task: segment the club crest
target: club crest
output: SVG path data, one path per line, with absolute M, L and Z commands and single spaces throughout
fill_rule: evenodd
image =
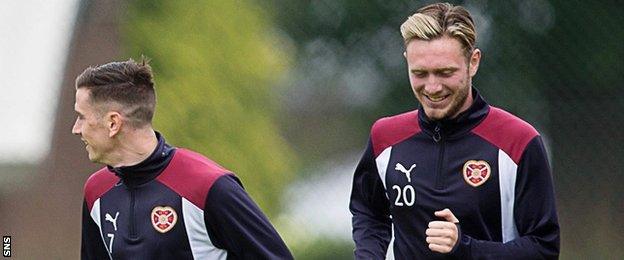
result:
M 172 207 L 166 206 L 157 206 L 152 210 L 151 217 L 151 221 L 154 228 L 161 233 L 167 232 L 173 228 L 177 221 L 177 215 L 175 211 Z
M 485 161 L 481 160 L 477 161 L 478 160 L 469 160 L 464 164 L 462 174 L 466 182 L 470 185 L 474 187 L 480 186 L 486 181 L 487 181 L 491 174 L 491 168 L 489 164 Z

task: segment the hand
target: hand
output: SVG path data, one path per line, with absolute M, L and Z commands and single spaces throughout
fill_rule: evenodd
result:
M 426 240 L 429 245 L 430 250 L 441 253 L 449 253 L 453 248 L 457 242 L 458 238 L 458 231 L 456 223 L 459 223 L 459 221 L 449 209 L 446 208 L 442 210 L 434 212 L 435 216 L 444 219 L 443 221 L 433 221 L 429 222 L 428 227 L 426 231 Z

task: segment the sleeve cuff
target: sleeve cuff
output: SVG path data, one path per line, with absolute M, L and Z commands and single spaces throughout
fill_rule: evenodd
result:
M 471 239 L 469 236 L 463 235 L 460 224 L 456 224 L 458 231 L 458 239 L 452 250 L 448 254 L 455 257 L 458 259 L 471 259 L 470 255 L 470 251 Z

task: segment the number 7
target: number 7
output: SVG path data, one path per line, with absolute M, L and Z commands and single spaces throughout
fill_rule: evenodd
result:
M 109 233 L 106 235 L 110 238 L 109 247 L 109 252 L 112 254 L 113 247 L 112 249 L 114 238 L 114 234 Z

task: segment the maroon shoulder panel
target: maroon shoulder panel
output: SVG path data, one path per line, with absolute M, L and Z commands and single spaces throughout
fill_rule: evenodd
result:
M 105 167 L 90 176 L 86 182 L 84 186 L 84 190 L 85 198 L 88 208 L 89 212 L 90 212 L 94 202 L 100 197 L 114 186 L 118 182 L 119 178 L 115 174 L 111 172 Z
M 375 158 L 385 149 L 404 140 L 417 133 L 420 132 L 420 127 L 418 121 L 418 110 L 412 111 L 397 115 L 380 119 L 372 126 L 371 136 Z
M 200 154 L 186 149 L 179 148 L 175 153 L 170 163 L 167 167 L 157 178 L 157 180 L 191 202 L 199 208 L 204 209 L 206 198 L 209 191 L 215 181 L 223 175 L 231 172 Z
M 528 123 L 508 112 L 496 107 L 491 107 L 490 111 L 486 118 L 476 127 L 471 131 L 474 133 L 483 138 L 508 154 L 515 163 L 518 164 L 523 152 L 527 145 L 534 137 L 540 134 Z

